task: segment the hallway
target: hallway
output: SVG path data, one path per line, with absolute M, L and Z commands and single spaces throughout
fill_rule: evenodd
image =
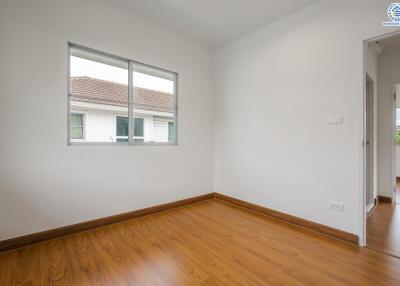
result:
M 400 258 L 400 182 L 398 179 L 397 183 L 396 204 L 385 202 L 379 202 L 377 206 L 367 220 L 367 244 L 370 248 L 396 256 Z

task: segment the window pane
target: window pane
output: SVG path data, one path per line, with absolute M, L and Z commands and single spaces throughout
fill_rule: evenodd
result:
M 133 64 L 133 95 L 133 116 L 142 118 L 140 121 L 135 117 L 135 128 L 134 137 L 144 137 L 143 142 L 170 142 L 169 137 L 169 122 L 175 122 L 174 113 L 175 97 L 174 92 L 175 88 L 175 77 L 174 73 L 162 71 L 158 69 L 139 64 Z
M 69 49 L 70 55 L 69 80 L 70 140 L 76 140 L 88 142 L 160 142 L 171 143 L 175 142 L 176 124 L 175 114 L 176 98 L 176 74 L 165 70 L 138 63 L 89 49 L 77 47 L 71 43 Z M 132 68 L 132 74 L 129 75 L 130 64 Z M 129 105 L 134 108 L 128 111 Z M 129 134 L 133 137 L 129 141 Z M 131 84 L 130 89 L 127 84 Z M 132 94 L 128 94 L 131 89 Z
M 70 135 L 71 139 L 78 139 L 82 140 L 83 138 L 83 128 L 81 127 L 71 127 L 70 130 Z
M 117 119 L 117 125 L 116 127 L 117 131 L 116 135 L 119 136 L 128 136 L 128 127 L 129 129 L 128 117 L 122 117 L 118 116 Z
M 144 135 L 144 118 L 135 118 L 134 121 L 134 136 L 137 137 L 143 137 Z
M 75 126 L 82 127 L 83 125 L 83 114 L 71 113 L 70 120 L 70 122 L 71 126 Z
M 128 116 L 128 61 L 121 60 L 99 54 L 82 49 L 70 47 L 70 110 L 76 112 L 85 112 L 85 135 L 84 141 L 89 142 L 117 142 L 116 136 L 118 132 L 123 132 L 128 137 L 127 130 L 123 125 L 118 131 L 115 122 L 115 115 L 118 114 Z M 71 134 L 71 139 L 75 139 L 72 135 L 78 136 L 78 129 L 72 130 L 72 126 L 80 126 L 82 118 L 71 116 Z
M 168 139 L 169 143 L 174 143 L 175 135 L 174 124 L 173 122 L 169 122 L 168 125 Z
M 70 135 L 71 139 L 79 140 L 83 140 L 84 138 L 83 134 L 84 126 L 84 121 L 83 116 L 85 115 L 78 113 L 71 113 L 70 116 Z

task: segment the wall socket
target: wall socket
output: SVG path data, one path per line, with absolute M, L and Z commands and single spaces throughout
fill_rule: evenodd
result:
M 331 210 L 339 212 L 344 212 L 344 203 L 340 202 L 332 201 L 330 201 L 330 205 L 329 206 Z

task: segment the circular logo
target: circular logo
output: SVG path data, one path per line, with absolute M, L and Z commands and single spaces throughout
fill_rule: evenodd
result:
M 388 13 L 389 18 L 393 21 L 400 21 L 400 3 L 392 3 L 388 8 L 387 15 Z

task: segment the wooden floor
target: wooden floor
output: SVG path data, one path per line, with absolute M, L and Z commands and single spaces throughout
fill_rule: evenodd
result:
M 396 200 L 396 204 L 380 202 L 367 220 L 367 243 L 368 247 L 393 255 L 400 258 L 400 198 L 400 183 L 398 179 L 397 183 Z
M 366 248 L 360 248 L 330 239 L 244 209 L 230 205 L 217 199 L 207 201 L 149 216 L 140 218 L 8 252 L 0 254 L 0 285 L 72 285 L 76 286 L 93 285 L 175 285 L 319 285 L 400 285 L 400 260 Z
M 371 215 L 367 218 L 367 246 L 377 250 L 379 250 L 389 254 L 394 255 L 400 258 L 400 205 L 384 202 L 380 202 Z

